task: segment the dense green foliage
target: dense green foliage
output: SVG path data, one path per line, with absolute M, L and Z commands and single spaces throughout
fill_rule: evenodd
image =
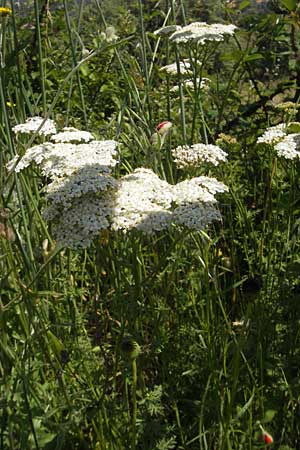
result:
M 273 435 L 275 449 L 296 450 L 300 444 L 300 379 L 299 375 L 300 339 L 300 218 L 299 161 L 279 158 L 271 146 L 257 143 L 257 139 L 269 125 L 299 120 L 300 58 L 298 45 L 300 14 L 296 1 L 267 2 L 259 7 L 251 1 L 86 1 L 80 0 L 15 2 L 2 2 L 13 14 L 0 18 L 1 53 L 0 82 L 0 328 L 0 449 L 29 449 L 166 450 L 170 449 L 237 450 L 267 448 L 261 437 L 261 426 Z M 51 116 L 62 126 L 73 126 L 91 131 L 98 137 L 120 141 L 121 161 L 116 177 L 147 164 L 172 184 L 187 176 L 174 166 L 169 150 L 184 143 L 218 143 L 229 155 L 224 166 L 195 168 L 193 175 L 214 175 L 230 188 L 219 200 L 223 220 L 202 232 L 173 228 L 150 237 L 134 232 L 126 234 L 103 232 L 86 251 L 56 248 L 49 228 L 40 214 L 45 204 L 45 180 L 35 167 L 14 175 L 5 166 L 15 153 L 23 154 L 32 143 L 28 137 L 13 136 L 12 127 L 32 115 Z M 236 24 L 238 28 L 234 37 L 202 47 L 177 46 L 153 33 L 164 24 L 183 24 L 194 20 Z M 181 57 L 193 62 L 194 76 L 209 77 L 209 90 L 170 91 L 176 81 L 159 69 Z M 157 123 L 170 119 L 174 125 L 158 158 L 151 156 L 151 137 Z M 114 25 L 118 40 L 110 40 L 107 32 Z M 288 101 L 294 102 L 292 109 L 281 104 Z

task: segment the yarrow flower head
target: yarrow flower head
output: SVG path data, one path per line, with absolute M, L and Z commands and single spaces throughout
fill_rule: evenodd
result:
M 293 159 L 300 158 L 300 133 L 293 133 L 285 136 L 282 141 L 277 144 L 276 144 L 274 148 L 278 155 L 278 156 L 283 157 L 287 159 Z
M 178 73 L 178 67 L 176 62 L 162 67 L 159 70 L 165 72 L 171 75 L 177 75 Z M 179 64 L 179 69 L 181 74 L 183 75 L 192 73 L 191 66 L 190 62 L 186 61 L 180 61 Z
M 53 236 L 60 245 L 75 248 L 87 248 L 103 229 L 126 233 L 135 229 L 148 235 L 166 229 L 172 224 L 199 230 L 204 228 L 215 220 L 222 220 L 218 210 L 215 195 L 226 191 L 227 187 L 213 178 L 205 177 L 198 177 L 173 185 L 161 179 L 150 169 L 140 168 L 117 180 L 112 174 L 112 169 L 118 162 L 117 142 L 112 140 L 101 141 L 93 140 L 81 143 L 79 137 L 87 140 L 91 137 L 73 129 L 65 129 L 62 133 L 58 133 L 53 140 L 58 142 L 46 142 L 28 149 L 23 157 L 16 156 L 9 164 L 9 169 L 18 172 L 33 164 L 37 165 L 49 182 L 44 191 L 46 193 L 47 207 L 43 212 L 44 218 L 52 224 Z M 156 134 L 163 138 L 171 128 L 171 122 L 165 121 L 157 126 Z M 65 142 L 67 136 L 73 142 Z
M 196 78 L 196 80 L 187 80 L 182 82 L 183 87 L 190 90 L 194 90 L 195 88 L 198 89 L 206 91 L 209 89 L 209 84 L 211 80 L 210 80 L 207 78 Z M 171 92 L 175 92 L 179 91 L 179 86 L 177 85 L 170 89 Z
M 257 139 L 257 143 L 263 143 L 272 145 L 278 142 L 287 135 L 286 128 L 286 124 L 282 123 L 278 124 L 278 125 L 270 127 L 266 129 L 262 136 L 261 136 Z
M 51 135 L 56 133 L 56 126 L 54 121 L 50 119 L 45 119 L 39 116 L 35 116 L 27 119 L 24 123 L 16 125 L 12 128 L 15 133 L 34 134 L 32 133 L 38 132 L 39 135 L 46 136 Z
M 10 171 L 13 167 L 16 172 L 19 172 L 33 163 L 37 164 L 40 167 L 42 174 L 52 179 L 59 177 L 68 176 L 81 169 L 88 166 L 96 167 L 101 172 L 109 172 L 119 162 L 116 158 L 117 154 L 117 142 L 112 140 L 102 141 L 93 140 L 88 143 L 79 144 L 61 143 L 54 144 L 49 142 L 34 146 L 26 151 L 25 155 L 21 159 L 17 154 L 14 158 L 7 166 Z
M 94 139 L 93 135 L 90 132 L 86 131 L 79 130 L 75 128 L 71 127 L 66 127 L 61 130 L 63 131 L 58 133 L 51 136 L 51 141 L 58 142 L 88 142 Z
M 227 159 L 227 153 L 219 147 L 215 145 L 198 143 L 190 146 L 179 146 L 176 148 L 171 150 L 172 155 L 178 168 L 193 168 L 197 167 L 203 163 L 210 163 L 216 166 L 221 162 L 225 162 Z
M 168 228 L 171 223 L 195 229 L 202 229 L 215 220 L 220 220 L 221 216 L 215 205 L 214 193 L 223 192 L 228 189 L 225 185 L 212 178 L 202 177 L 186 180 L 176 185 L 171 185 L 161 179 L 149 169 L 140 168 L 121 179 L 119 188 L 116 192 L 115 203 L 112 220 L 112 229 L 125 231 L 136 229 L 148 234 Z
M 210 25 L 204 22 L 194 22 L 181 28 L 175 31 L 169 38 L 171 42 L 182 43 L 194 42 L 203 45 L 208 41 L 223 41 L 226 35 L 233 35 L 237 27 L 235 25 L 215 24 Z

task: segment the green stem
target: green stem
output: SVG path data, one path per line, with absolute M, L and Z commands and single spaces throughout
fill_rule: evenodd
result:
M 179 95 L 180 103 L 180 114 L 182 133 L 183 143 L 186 144 L 187 142 L 186 124 L 185 117 L 185 113 L 184 98 L 182 82 L 181 78 L 180 65 L 180 59 L 178 47 L 176 43 L 174 45 L 176 61 L 176 64 L 178 76 Z M 171 0 L 172 17 L 174 22 L 175 24 L 176 22 L 176 17 L 174 5 L 174 2 Z
M 64 0 L 64 8 L 67 27 L 71 48 L 73 64 L 75 68 L 78 63 L 76 52 L 77 43 L 74 44 L 72 37 L 72 31 L 69 13 L 68 11 L 67 4 L 66 0 Z M 78 84 L 80 96 L 85 125 L 87 127 L 88 120 L 87 119 L 86 108 L 82 85 L 79 71 L 76 71 L 77 82 Z M 72 79 L 71 84 L 69 92 L 68 104 L 70 103 L 72 94 Z M 81 12 L 78 21 L 78 28 L 77 32 L 79 36 L 80 26 L 80 20 Z M 82 1 L 80 5 L 82 7 Z M 69 111 L 69 106 L 68 109 Z
M 41 84 L 42 96 L 43 109 L 43 113 L 46 114 L 47 105 L 46 104 L 46 95 L 45 78 L 43 62 L 43 56 L 42 47 L 41 34 L 40 23 L 38 6 L 38 0 L 35 0 L 34 3 L 35 10 L 36 30 L 37 41 L 38 51 L 38 56 L 40 75 Z
M 137 383 L 137 365 L 135 357 L 132 361 L 132 427 L 131 446 L 131 450 L 135 450 L 136 448 L 136 429 L 137 409 L 136 393 Z

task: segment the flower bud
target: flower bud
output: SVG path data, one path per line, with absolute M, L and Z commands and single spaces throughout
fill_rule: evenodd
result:
M 263 441 L 266 445 L 272 444 L 274 441 L 272 435 L 267 432 L 260 424 L 259 426 L 261 430 L 261 437 Z
M 269 433 L 264 430 L 263 433 L 263 439 L 266 445 L 267 444 L 272 444 L 274 442 L 273 438 Z
M 121 343 L 121 351 L 125 359 L 133 360 L 137 358 L 141 351 L 141 349 L 138 343 L 130 336 L 124 336 Z
M 169 121 L 164 121 L 157 125 L 156 130 L 159 135 L 164 136 L 167 134 L 172 127 L 172 123 Z

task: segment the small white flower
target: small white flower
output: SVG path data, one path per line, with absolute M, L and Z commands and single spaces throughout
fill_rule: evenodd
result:
M 233 35 L 236 28 L 237 27 L 233 25 L 215 24 L 210 25 L 204 22 L 194 22 L 190 24 L 183 27 L 179 30 L 175 31 L 169 38 L 171 42 L 181 43 L 194 42 L 203 45 L 208 41 L 223 41 L 226 34 L 227 35 Z
M 160 71 L 163 71 L 171 75 L 178 75 L 177 64 L 175 61 L 174 63 L 164 66 L 160 68 Z M 190 62 L 186 61 L 180 61 L 179 64 L 179 69 L 181 74 L 183 75 L 192 73 L 191 66 Z
M 226 186 L 213 178 L 201 177 L 186 180 L 176 185 L 171 185 L 162 180 L 149 169 L 140 168 L 120 180 L 120 185 L 115 194 L 112 221 L 112 229 L 125 231 L 137 229 L 148 234 L 165 229 L 172 223 L 183 225 L 196 229 L 201 229 L 213 221 L 220 219 L 220 214 L 214 205 L 216 201 L 213 194 L 229 190 Z
M 47 186 L 46 192 L 48 193 L 48 199 L 51 203 L 60 204 L 65 208 L 69 207 L 72 203 L 74 198 L 83 196 L 87 194 L 95 193 L 96 194 L 107 190 L 116 188 L 118 184 L 116 179 L 106 173 L 102 173 L 96 168 L 92 166 L 85 166 L 80 171 L 75 173 L 70 176 L 61 178 L 57 178 Z
M 100 141 L 95 140 L 88 143 L 79 144 L 61 143 L 54 144 L 47 142 L 43 144 L 35 146 L 27 150 L 25 154 L 13 169 L 18 172 L 29 166 L 32 162 L 40 166 L 42 174 L 53 179 L 59 177 L 70 175 L 79 170 L 87 166 L 94 166 L 98 171 L 105 172 L 109 172 L 119 162 L 116 158 L 117 154 L 117 142 L 112 140 Z M 16 157 L 7 165 L 11 169 L 18 159 Z
M 37 116 L 29 118 L 24 122 L 26 123 L 19 124 L 15 126 L 12 128 L 15 134 L 19 133 L 32 134 L 39 130 L 38 133 L 40 135 L 45 135 L 43 136 L 51 135 L 56 133 L 56 126 L 54 121 L 50 119 L 45 119 L 41 117 Z
M 118 38 L 117 33 L 116 35 L 116 30 L 114 26 L 109 26 L 104 30 L 106 31 L 101 33 L 101 37 L 108 43 L 111 43 L 117 40 Z
M 201 78 L 203 79 L 198 78 L 194 81 L 195 80 L 186 80 L 182 82 L 183 87 L 187 89 L 194 90 L 196 84 L 196 88 L 198 88 L 198 87 L 202 90 L 208 90 L 209 86 L 209 84 L 211 80 L 207 78 Z M 179 90 L 179 86 L 177 85 L 170 89 L 171 92 L 178 92 Z
M 282 141 L 277 144 L 276 144 L 274 148 L 278 155 L 278 156 L 283 157 L 287 159 L 293 159 L 300 158 L 300 133 L 294 133 L 288 135 L 284 137 Z
M 189 229 L 202 230 L 215 221 L 220 221 L 222 217 L 220 213 L 217 209 L 215 205 L 207 203 L 204 204 L 200 203 L 190 203 L 179 206 L 174 212 L 174 222 L 179 225 L 181 225 Z
M 86 131 L 82 131 L 72 127 L 64 127 L 63 131 L 51 136 L 51 141 L 58 142 L 88 142 L 95 139 L 94 138 L 94 137 L 90 132 Z
M 286 124 L 282 123 L 281 123 L 277 125 L 266 129 L 262 136 L 261 136 L 257 139 L 257 143 L 263 143 L 272 145 L 277 143 L 285 137 L 287 133 L 286 132 L 286 128 L 287 130 Z
M 85 248 L 89 246 L 101 230 L 110 228 L 108 218 L 111 213 L 111 199 L 104 196 L 103 195 L 99 198 L 93 194 L 88 195 L 73 199 L 72 206 L 68 209 L 61 208 L 59 204 L 56 205 L 57 209 L 56 213 L 50 215 L 52 222 L 53 234 L 56 240 L 63 246 L 74 248 Z M 49 215 L 47 209 L 43 216 L 49 221 Z
M 199 177 L 195 177 L 189 180 L 185 180 L 173 186 L 174 198 L 174 202 L 177 204 L 184 204 L 184 203 L 201 201 L 203 203 L 216 203 L 216 198 L 215 200 L 214 195 L 218 193 L 222 193 L 228 191 L 228 187 L 224 184 L 213 177 L 201 176 Z
M 225 162 L 227 159 L 227 153 L 217 146 L 210 144 L 205 144 L 199 143 L 188 146 L 179 146 L 176 148 L 171 150 L 172 155 L 178 168 L 197 167 L 204 163 L 210 163 L 216 166 L 221 162 Z

